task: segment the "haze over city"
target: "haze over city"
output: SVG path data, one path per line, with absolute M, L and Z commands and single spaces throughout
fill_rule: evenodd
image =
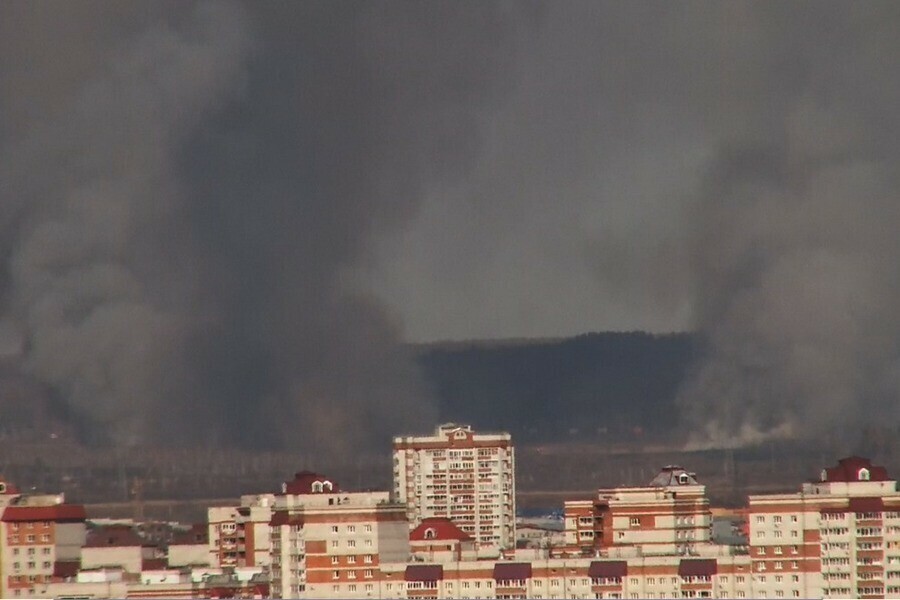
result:
M 559 338 L 600 330 L 695 334 L 700 349 L 674 395 L 678 413 L 696 445 L 744 444 L 767 439 L 821 436 L 895 421 L 900 389 L 899 206 L 897 191 L 900 10 L 895 3 L 555 3 L 299 4 L 223 2 L 81 3 L 7 2 L 0 7 L 0 307 L 4 355 L 11 371 L 43 388 L 93 443 L 129 446 L 163 442 L 290 447 L 324 453 L 369 450 L 394 433 L 431 427 L 441 411 L 409 343 L 472 339 Z M 308 424 L 300 437 L 289 423 Z

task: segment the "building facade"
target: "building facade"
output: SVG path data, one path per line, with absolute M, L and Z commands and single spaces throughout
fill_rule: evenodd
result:
M 271 564 L 271 555 L 270 524 L 275 498 L 274 494 L 243 495 L 239 506 L 209 507 L 207 513 L 208 517 L 209 565 L 217 567 L 250 567 L 267 566 Z
M 294 480 L 284 484 L 282 494 L 276 496 L 271 525 L 272 559 L 271 568 L 272 592 L 275 597 L 294 598 L 313 597 L 365 598 L 376 597 L 376 586 L 381 579 L 380 565 L 382 561 L 395 562 L 408 560 L 410 550 L 405 506 L 392 501 L 388 492 L 343 492 L 337 483 L 317 473 L 303 472 L 296 474 Z
M 488 554 L 515 547 L 515 458 L 510 433 L 476 433 L 470 426 L 451 424 L 440 425 L 432 436 L 396 436 L 393 442 L 394 496 L 407 506 L 407 517 L 411 528 L 417 527 L 426 517 L 447 517 L 474 539 L 479 551 Z
M 62 494 L 44 495 L 23 495 L 6 493 L 5 506 L 0 506 L 0 586 L 0 597 L 39 597 L 41 584 L 50 582 L 65 566 L 79 561 L 82 546 L 85 542 L 86 535 L 84 506 L 67 504 Z
M 836 466 L 822 470 L 819 481 L 804 483 L 799 493 L 750 496 L 748 509 L 750 549 L 754 578 L 759 598 L 847 598 L 900 598 L 900 493 L 885 469 L 860 456 L 841 459 Z
M 564 508 L 566 549 L 581 555 L 606 555 L 618 548 L 636 548 L 644 556 L 657 555 L 687 556 L 695 553 L 696 547 L 709 543 L 712 518 L 705 487 L 698 482 L 695 475 L 677 466 L 666 466 L 647 486 L 600 489 L 593 500 L 567 501 Z

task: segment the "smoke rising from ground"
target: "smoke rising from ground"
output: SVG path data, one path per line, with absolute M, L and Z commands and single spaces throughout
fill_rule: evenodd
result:
M 384 444 L 388 434 L 430 426 L 436 412 L 400 340 L 568 334 L 601 329 L 698 330 L 707 349 L 678 399 L 698 443 L 746 442 L 774 435 L 833 435 L 836 430 L 895 418 L 900 384 L 897 166 L 900 155 L 900 10 L 892 3 L 730 3 L 400 4 L 180 4 L 10 3 L 0 6 L 0 273 L 1 331 L 19 331 L 21 367 L 53 388 L 103 431 L 124 441 L 166 439 L 346 450 Z
M 390 433 L 431 426 L 435 408 L 400 344 L 401 325 L 370 296 L 354 287 L 348 273 L 365 252 L 371 237 L 405 223 L 426 187 L 458 179 L 479 152 L 481 120 L 503 86 L 504 55 L 480 52 L 488 39 L 501 41 L 515 23 L 501 18 L 501 7 L 425 7 L 306 3 L 302 5 L 213 3 L 155 5 L 10 3 L 3 6 L 3 72 L 2 168 L 3 316 L 22 338 L 21 368 L 50 386 L 84 416 L 93 439 L 124 444 L 160 441 L 294 447 L 341 454 L 386 444 Z

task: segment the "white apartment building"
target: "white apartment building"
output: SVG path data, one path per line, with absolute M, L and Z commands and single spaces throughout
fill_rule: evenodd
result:
M 342 492 L 336 482 L 316 473 L 302 472 L 284 486 L 284 494 L 276 495 L 271 527 L 271 589 L 273 597 L 292 598 L 312 597 L 363 598 L 377 597 L 377 586 L 381 578 L 380 567 L 381 562 L 406 562 L 410 556 L 409 533 L 404 505 L 391 502 L 389 492 Z
M 900 497 L 896 482 L 889 477 L 884 467 L 874 466 L 866 458 L 850 457 L 839 461 L 837 466 L 821 470 L 820 481 L 803 484 L 799 493 L 750 496 L 748 513 L 755 594 L 758 598 L 900 598 Z
M 474 539 L 481 554 L 497 553 L 502 549 L 514 548 L 515 542 L 515 469 L 514 450 L 509 433 L 476 433 L 471 426 L 450 423 L 439 426 L 432 436 L 395 436 L 393 443 L 394 473 L 394 494 L 399 501 L 405 504 L 410 527 L 415 528 L 427 517 L 447 517 Z

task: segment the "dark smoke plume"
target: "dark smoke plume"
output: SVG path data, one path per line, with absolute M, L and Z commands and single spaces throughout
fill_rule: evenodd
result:
M 400 327 L 375 300 L 356 288 L 351 274 L 373 237 L 407 222 L 430 186 L 451 185 L 466 172 L 480 148 L 479 127 L 503 93 L 510 56 L 481 50 L 502 43 L 515 25 L 497 5 L 434 6 L 322 3 L 222 3 L 131 5 L 112 3 L 5 3 L 0 10 L 2 56 L 0 204 L 3 316 L 21 338 L 21 369 L 50 385 L 93 425 L 93 438 L 122 444 L 160 441 L 277 446 L 344 452 L 386 443 L 388 434 L 430 425 L 435 408 L 400 345 Z
M 895 5 L 815 5 L 756 5 L 723 12 L 725 29 L 759 44 L 752 61 L 741 55 L 720 70 L 727 111 L 717 114 L 718 137 L 692 213 L 691 248 L 694 261 L 696 326 L 705 337 L 708 352 L 679 398 L 699 444 L 736 445 L 781 437 L 852 442 L 866 424 L 896 425 L 900 401 L 900 202 L 898 180 L 900 116 L 895 108 L 900 100 L 900 13 Z M 748 95 L 743 100 L 729 95 L 741 89 Z

